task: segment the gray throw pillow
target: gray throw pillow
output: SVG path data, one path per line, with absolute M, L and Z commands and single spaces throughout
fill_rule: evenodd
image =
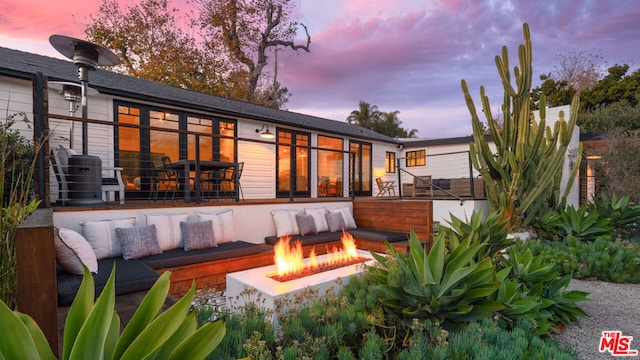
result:
M 298 228 L 301 235 L 305 235 L 316 234 L 317 232 L 314 219 L 312 215 L 300 214 L 300 213 L 295 216 Z
M 187 223 L 189 222 L 181 222 L 180 224 L 184 241 L 184 250 L 187 251 L 198 249 L 217 247 L 217 243 L 213 233 L 212 219 L 207 221 Z
M 151 225 L 144 227 L 116 228 L 116 233 L 119 240 L 123 255 L 123 258 L 126 260 L 139 258 L 151 255 L 162 254 L 162 251 L 158 243 L 156 235 L 156 229 L 155 225 Z
M 344 228 L 346 228 L 346 226 L 342 214 L 338 212 L 334 213 L 329 213 L 328 211 L 325 215 L 329 228 L 330 233 L 331 232 L 335 232 L 340 231 Z

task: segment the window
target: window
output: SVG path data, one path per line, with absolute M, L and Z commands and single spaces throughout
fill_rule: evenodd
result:
M 385 169 L 386 173 L 395 173 L 396 171 L 396 156 L 395 152 L 386 152 L 386 158 Z
M 425 150 L 418 150 L 416 151 L 407 151 L 406 156 L 406 167 L 425 166 L 426 164 L 426 154 Z
M 160 165 L 163 156 L 169 156 L 172 161 L 184 159 L 196 159 L 198 153 L 200 160 L 217 160 L 235 162 L 237 146 L 236 141 L 236 121 L 211 116 L 197 115 L 177 110 L 171 110 L 143 105 L 120 102 L 115 102 L 116 121 L 120 126 L 116 126 L 114 130 L 115 139 L 116 165 L 123 168 L 122 174 L 128 198 L 142 198 L 148 196 L 155 168 Z M 196 143 L 200 144 L 197 152 Z
M 277 182 L 276 186 L 277 190 L 277 197 L 286 197 L 293 193 L 296 196 L 310 196 L 310 180 L 309 176 L 310 172 L 310 134 L 291 130 L 285 130 L 279 129 L 276 131 L 278 140 L 277 151 Z
M 342 196 L 343 192 L 343 166 L 344 162 L 343 143 L 343 139 L 330 137 L 326 136 L 318 135 L 318 149 L 317 154 L 318 159 L 317 163 L 318 171 L 318 197 L 333 196 Z

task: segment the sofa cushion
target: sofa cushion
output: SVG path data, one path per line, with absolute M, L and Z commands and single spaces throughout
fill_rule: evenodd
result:
M 317 231 L 321 232 L 330 231 L 325 216 L 326 211 L 328 210 L 324 207 L 320 207 L 318 208 L 305 208 L 305 213 L 313 216 Z
M 298 210 L 273 210 L 271 212 L 276 228 L 276 235 L 279 237 L 289 235 L 296 235 L 300 234 L 300 232 L 296 217 L 298 214 Z
M 145 291 L 151 288 L 160 275 L 140 260 L 135 259 L 131 260 L 125 260 L 122 258 L 107 258 L 98 261 L 99 272 L 93 275 L 95 283 L 96 297 L 100 294 L 106 283 L 115 262 L 116 266 L 115 281 L 116 279 L 115 292 L 118 295 L 140 291 Z M 58 306 L 66 306 L 71 304 L 80 286 L 82 279 L 82 275 L 77 275 L 66 272 L 59 272 L 57 278 Z
M 95 273 L 99 270 L 96 257 L 94 252 L 87 240 L 80 234 L 72 230 L 64 228 L 54 228 L 54 245 L 57 259 L 59 264 L 67 271 L 73 274 L 83 275 L 83 264 L 88 268 L 90 272 Z
M 262 252 L 264 248 L 261 244 L 255 244 L 242 241 L 235 241 L 231 242 L 218 244 L 218 247 L 212 248 L 187 251 L 180 249 L 176 249 L 167 251 L 162 254 L 149 256 L 142 259 L 147 265 L 154 269 L 159 269 L 186 265 L 211 261 L 255 254 Z
M 347 229 L 356 229 L 357 227 L 355 220 L 352 213 L 351 208 L 347 206 L 347 207 L 340 208 L 332 210 L 329 211 L 332 213 L 340 213 L 342 216 Z
M 209 221 L 186 223 L 188 222 L 181 222 L 180 225 L 182 229 L 184 241 L 184 251 L 189 251 L 199 249 L 203 249 L 217 247 L 216 239 L 215 239 L 212 226 L 212 220 L 207 220 Z
M 182 248 L 184 244 L 180 223 L 187 221 L 188 214 L 155 215 L 148 214 L 147 213 L 146 218 L 147 225 L 155 225 L 157 232 L 157 240 L 160 247 L 163 251 L 171 250 L 177 248 Z
M 341 231 L 346 228 L 345 222 L 343 217 L 341 213 L 337 212 L 336 213 L 332 213 L 327 212 L 325 215 L 329 229 L 330 232 L 336 232 Z
M 116 232 L 115 228 L 133 227 L 136 221 L 136 217 L 132 217 L 128 218 L 103 220 L 96 220 L 81 222 L 82 230 L 84 236 L 90 244 L 94 251 L 98 260 L 105 258 L 118 257 L 122 255 L 120 244 Z
M 364 240 L 384 242 L 393 242 L 404 241 L 408 240 L 408 234 L 403 233 L 399 232 L 379 230 L 360 228 L 356 229 L 351 229 L 347 230 L 351 235 L 357 239 Z
M 135 259 L 150 255 L 161 254 L 162 251 L 158 243 L 156 226 L 154 225 L 143 227 L 121 228 L 116 228 L 116 232 L 120 243 L 124 259 L 126 260 Z
M 231 209 L 226 210 L 211 214 L 203 213 L 197 213 L 198 221 L 205 221 L 212 220 L 212 228 L 216 242 L 218 245 L 222 243 L 231 242 L 233 241 L 235 236 L 234 233 L 233 210 Z
M 316 234 L 317 232 L 313 216 L 299 213 L 300 214 L 296 214 L 296 221 L 299 231 L 299 235 L 305 235 Z M 277 234 L 278 238 L 280 236 Z
M 324 232 L 319 232 L 319 233 L 302 236 L 303 235 L 297 235 L 291 236 L 290 242 L 292 243 L 295 241 L 300 240 L 303 246 L 307 246 L 321 244 L 329 242 L 340 241 L 343 232 L 330 232 L 326 231 Z M 278 242 L 279 238 L 276 236 L 265 237 L 265 242 L 270 245 L 274 245 Z

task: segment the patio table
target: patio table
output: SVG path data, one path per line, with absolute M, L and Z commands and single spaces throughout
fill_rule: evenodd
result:
M 201 201 L 200 182 L 202 171 L 210 171 L 223 169 L 236 168 L 238 164 L 234 162 L 192 160 L 184 159 L 170 163 L 167 167 L 171 169 L 179 171 L 179 174 L 185 202 L 189 203 L 191 201 L 190 186 L 190 180 L 189 173 L 193 170 L 195 173 L 194 181 L 195 193 L 195 201 L 199 204 Z M 161 169 L 165 167 L 157 167 L 157 169 Z M 236 201 L 238 200 L 236 196 Z

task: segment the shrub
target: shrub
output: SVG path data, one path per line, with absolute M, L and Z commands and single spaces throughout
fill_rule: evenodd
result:
M 535 227 L 539 234 L 546 239 L 555 240 L 561 240 L 570 236 L 578 239 L 582 241 L 592 241 L 600 238 L 607 239 L 611 239 L 613 226 L 612 228 L 608 218 L 603 218 L 595 208 L 588 211 L 586 205 L 577 209 L 571 205 L 557 212 L 550 209 L 545 212 L 537 221 Z
M 640 283 L 640 247 L 628 241 L 599 239 L 589 242 L 582 242 L 573 237 L 569 237 L 561 241 L 551 241 L 545 240 L 531 241 L 514 245 L 515 250 L 522 251 L 530 249 L 534 256 L 540 258 L 543 263 L 555 264 L 555 270 L 562 275 L 568 275 L 578 279 L 589 278 L 618 283 Z
M 81 285 L 69 311 L 65 324 L 62 359 L 132 359 L 155 358 L 178 359 L 201 359 L 208 355 L 221 341 L 225 333 L 224 321 L 220 320 L 205 325 L 196 330 L 197 324 L 195 313 L 189 311 L 195 288 L 194 284 L 188 293 L 163 313 L 160 312 L 168 294 L 170 272 L 165 272 L 149 291 L 121 334 L 119 317 L 115 311 L 115 266 L 99 298 L 94 302 L 95 291 L 93 277 L 85 266 Z M 0 322 L 5 329 L 0 340 L 0 359 L 55 359 L 44 335 L 31 318 L 26 315 L 12 312 L 4 303 L 0 301 Z
M 428 254 L 419 241 L 415 233 L 411 231 L 409 242 L 409 254 L 401 254 L 388 243 L 386 252 L 391 255 L 387 257 L 371 253 L 380 265 L 371 269 L 371 273 L 384 295 L 379 299 L 386 311 L 390 311 L 407 320 L 415 318 L 441 323 L 446 328 L 455 328 L 467 322 L 489 317 L 503 306 L 487 297 L 498 289 L 499 285 L 495 277 L 495 269 L 489 256 L 477 261 L 476 260 L 486 244 L 478 242 L 472 242 L 470 238 L 465 238 L 458 244 L 450 242 L 450 249 L 446 249 L 444 232 L 438 233 Z
M 638 223 L 640 219 L 640 205 L 630 205 L 630 195 L 625 195 L 619 198 L 614 194 L 610 200 L 605 193 L 601 193 L 599 197 L 594 197 L 592 202 L 587 205 L 587 211 L 592 212 L 598 212 L 600 219 L 607 219 L 613 230 L 619 236 L 623 236 L 633 232 L 638 228 Z

